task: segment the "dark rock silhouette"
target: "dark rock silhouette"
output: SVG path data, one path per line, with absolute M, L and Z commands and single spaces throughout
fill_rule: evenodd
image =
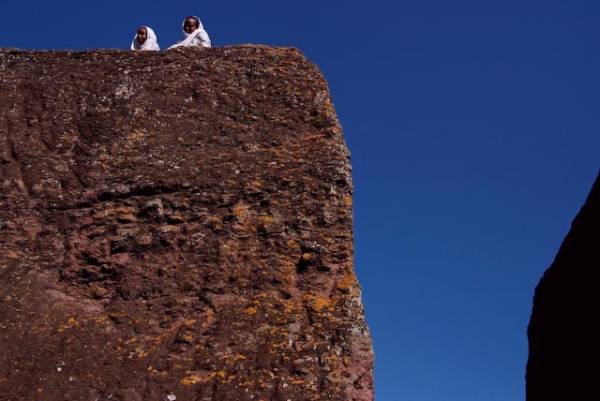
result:
M 564 241 L 553 264 L 545 273 L 536 289 L 531 320 L 528 328 L 529 346 L 529 358 L 527 366 L 526 384 L 528 401 L 575 400 L 600 400 L 599 373 L 598 363 L 600 356 L 600 293 L 598 289 L 600 285 L 600 175 L 585 204 L 573 222 L 571 230 Z
M 123 400 L 228 400 L 310 400 L 365 401 L 373 399 L 371 340 L 364 320 L 359 287 L 353 269 L 352 216 L 352 186 L 348 154 L 326 84 L 319 71 L 296 50 L 249 46 L 213 49 L 183 49 L 164 53 L 103 51 L 77 53 L 0 51 L 0 400 Z

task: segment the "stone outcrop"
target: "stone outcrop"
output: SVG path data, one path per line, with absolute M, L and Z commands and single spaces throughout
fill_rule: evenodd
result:
M 595 400 L 600 399 L 600 389 L 598 380 L 600 349 L 600 176 L 596 181 L 585 204 L 573 222 L 571 230 L 564 241 L 554 262 L 544 275 L 536 289 L 531 320 L 528 328 L 529 346 L 529 358 L 527 366 L 527 401 L 536 401 Z
M 363 401 L 373 400 L 371 340 L 364 320 L 359 287 L 353 270 L 352 187 L 348 154 L 326 84 L 319 71 L 296 50 L 249 46 L 139 53 L 114 51 L 72 52 L 46 52 L 0 51 L 0 400 L 90 401 L 209 400 L 297 401 L 312 400 Z

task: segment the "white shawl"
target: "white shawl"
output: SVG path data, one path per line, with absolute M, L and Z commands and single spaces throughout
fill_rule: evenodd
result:
M 169 49 L 180 47 L 211 47 L 211 41 L 208 34 L 204 29 L 203 25 L 201 21 L 197 16 L 192 16 L 198 20 L 199 26 L 195 31 L 190 34 L 184 31 L 185 39 L 169 47 Z M 182 24 L 182 30 L 185 25 L 186 17 Z
M 147 32 L 147 38 L 143 44 L 140 44 L 137 38 L 137 32 L 131 44 L 131 50 L 161 50 L 157 41 L 157 37 L 155 33 L 150 27 L 144 26 Z

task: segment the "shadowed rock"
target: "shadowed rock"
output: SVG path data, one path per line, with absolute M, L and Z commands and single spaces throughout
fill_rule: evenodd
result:
M 598 384 L 598 362 L 600 355 L 600 176 L 596 181 L 585 204 L 573 222 L 571 230 L 563 243 L 553 264 L 545 273 L 536 290 L 532 315 L 528 330 L 529 344 L 529 358 L 527 366 L 527 401 L 576 400 L 600 400 L 600 388 Z
M 79 53 L 0 51 L 0 400 L 114 400 L 131 401 L 154 400 L 313 400 L 364 401 L 373 399 L 371 341 L 363 316 L 359 287 L 353 271 L 352 222 L 352 186 L 348 154 L 325 82 L 319 71 L 295 49 L 244 46 L 227 48 L 147 53 L 100 51 Z

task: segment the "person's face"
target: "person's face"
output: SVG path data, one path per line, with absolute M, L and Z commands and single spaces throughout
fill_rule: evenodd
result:
M 193 33 L 199 26 L 197 20 L 193 18 L 188 18 L 185 20 L 184 27 L 184 31 L 189 34 Z
M 140 27 L 137 32 L 137 39 L 140 44 L 143 44 L 147 39 L 147 29 L 144 27 Z

